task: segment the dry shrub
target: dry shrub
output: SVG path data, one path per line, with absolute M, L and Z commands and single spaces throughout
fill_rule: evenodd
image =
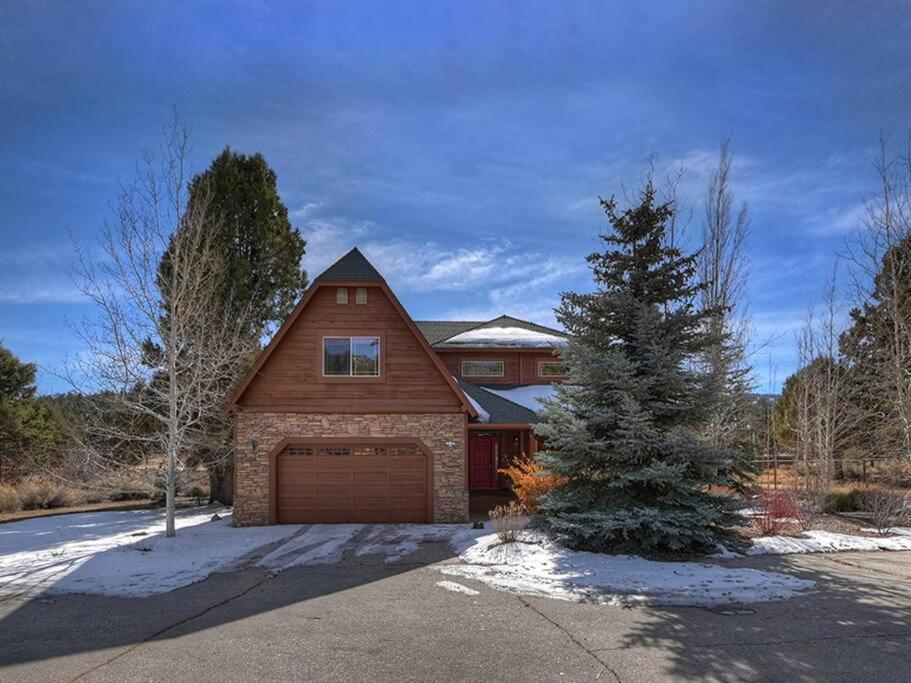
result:
M 757 513 L 755 517 L 755 522 L 762 536 L 778 535 L 788 528 L 799 515 L 798 507 L 792 496 L 781 490 L 773 490 L 762 492 L 758 498 Z
M 904 493 L 897 490 L 880 487 L 875 487 L 867 490 L 860 494 L 859 501 L 861 509 L 869 514 L 878 534 L 886 535 L 896 526 L 901 523 L 906 514 Z
M 528 526 L 528 511 L 522 503 L 517 501 L 512 501 L 507 504 L 496 506 L 489 514 L 493 527 L 502 543 L 511 543 L 516 541 L 520 532 Z
M 807 531 L 812 529 L 817 516 L 826 509 L 828 495 L 824 489 L 816 487 L 804 490 L 793 488 L 785 489 L 780 493 L 786 498 L 786 507 L 794 511 L 796 520 L 802 530 Z
M 5 512 L 13 512 L 20 509 L 21 503 L 19 494 L 14 487 L 6 484 L 0 483 L 0 513 Z
M 538 498 L 560 484 L 565 480 L 556 476 L 544 474 L 543 468 L 532 459 L 527 457 L 523 457 L 515 460 L 513 464 L 498 471 L 509 476 L 513 483 L 513 491 L 520 503 L 524 506 L 528 513 L 534 514 L 537 510 Z
M 107 492 L 105 497 L 112 501 L 145 500 L 152 498 L 155 494 L 155 472 L 151 470 L 142 471 L 128 468 L 111 474 L 98 483 L 98 487 Z
M 25 510 L 46 509 L 76 506 L 83 503 L 83 495 L 81 490 L 69 487 L 45 480 L 26 480 L 19 485 L 18 490 L 21 508 Z

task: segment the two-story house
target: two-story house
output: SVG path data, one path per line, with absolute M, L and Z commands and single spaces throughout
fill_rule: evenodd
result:
M 236 427 L 234 515 L 238 524 L 376 522 L 448 522 L 468 519 L 470 495 L 492 492 L 508 484 L 497 470 L 518 454 L 533 454 L 537 446 L 529 425 L 535 421 L 539 398 L 551 395 L 553 383 L 563 378 L 564 367 L 554 352 L 567 341 L 563 332 L 503 315 L 490 321 L 413 321 L 382 277 L 356 248 L 317 277 L 230 399 Z

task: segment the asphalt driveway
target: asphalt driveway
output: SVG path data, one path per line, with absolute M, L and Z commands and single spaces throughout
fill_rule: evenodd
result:
M 258 568 L 216 575 L 192 586 L 143 599 L 71 595 L 51 598 L 8 599 L 0 603 L 0 680 L 198 680 L 610 680 L 633 681 L 680 679 L 721 680 L 907 681 L 911 667 L 911 553 L 858 553 L 742 559 L 728 564 L 792 572 L 819 582 L 819 591 L 787 601 L 721 609 L 640 607 L 628 608 L 519 597 L 459 578 L 458 582 L 479 592 L 475 595 L 447 590 L 435 584 L 447 579 L 432 564 L 454 560 L 446 543 L 429 543 L 402 563 L 386 565 L 379 556 L 346 557 L 341 564 L 290 569 L 272 577 Z

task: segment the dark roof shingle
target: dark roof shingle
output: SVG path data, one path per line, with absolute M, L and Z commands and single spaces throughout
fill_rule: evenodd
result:
M 529 424 L 538 421 L 538 417 L 535 412 L 509 400 L 487 391 L 480 386 L 466 381 L 462 379 L 456 378 L 457 383 L 467 395 L 481 406 L 490 416 L 488 422 L 492 424 Z M 498 389 L 507 386 L 513 388 L 520 385 L 496 385 Z
M 356 247 L 355 247 L 319 275 L 315 280 L 332 281 L 384 281 L 383 277 Z

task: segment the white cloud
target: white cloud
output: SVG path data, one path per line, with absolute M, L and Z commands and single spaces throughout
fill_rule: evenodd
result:
M 584 257 L 552 255 L 524 249 L 507 240 L 482 241 L 475 247 L 446 248 L 437 242 L 401 239 L 382 240 L 380 227 L 373 223 L 336 217 L 309 221 L 303 231 L 308 243 L 305 266 L 313 278 L 353 247 L 357 245 L 397 292 L 463 292 L 472 303 L 464 307 L 457 306 L 440 313 L 438 317 L 486 319 L 505 313 L 547 324 L 554 324 L 553 309 L 559 302 L 559 292 L 569 280 L 587 271 Z

